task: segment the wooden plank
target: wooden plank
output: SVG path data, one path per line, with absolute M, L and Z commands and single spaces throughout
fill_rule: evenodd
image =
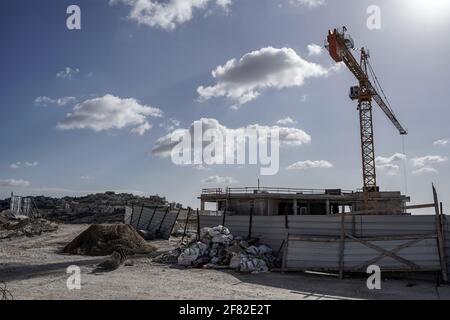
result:
M 200 223 L 200 218 L 199 211 L 198 207 L 196 211 L 197 219 L 197 238 L 200 239 L 200 228 L 201 230 Z
M 344 259 L 345 239 L 346 233 L 345 228 L 345 213 L 341 215 L 341 232 L 339 248 L 339 279 L 343 281 L 344 273 Z
M 355 270 L 366 270 L 368 266 L 374 264 L 383 258 L 387 256 L 387 254 L 385 253 L 381 253 L 381 254 L 374 258 L 360 265 L 353 268 Z M 403 249 L 411 246 L 423 240 L 424 239 L 415 239 L 398 246 L 388 252 L 394 253 L 397 253 Z
M 435 206 L 435 205 L 433 202 L 432 204 L 428 204 L 414 205 L 405 206 L 404 209 L 409 210 L 421 209 L 426 208 L 434 208 Z
M 185 223 L 183 234 L 183 236 L 181 240 L 181 243 L 183 243 L 183 241 L 186 235 L 188 222 L 190 217 L 191 208 L 189 206 L 188 211 Z
M 391 252 L 379 246 L 373 244 L 367 241 L 362 240 L 352 236 L 348 234 L 346 234 L 346 236 L 353 240 L 354 240 L 361 243 L 368 247 L 385 254 L 386 255 L 400 262 L 409 266 L 412 270 L 420 269 L 420 266 Z
M 447 269 L 446 260 L 445 249 L 445 245 L 442 230 L 442 223 L 441 218 L 438 198 L 436 190 L 434 184 L 432 186 L 434 202 L 435 206 L 435 215 L 436 227 L 438 238 L 438 246 L 442 272 L 443 281 L 448 282 Z
M 287 228 L 285 231 L 284 249 L 283 250 L 282 267 L 282 272 L 283 274 L 285 269 L 286 269 L 288 254 L 288 250 L 289 236 L 289 232 Z
M 430 234 L 428 235 L 417 235 L 395 236 L 390 236 L 372 237 L 368 237 L 358 238 L 366 241 L 381 241 L 404 240 L 420 240 L 437 238 L 436 234 Z M 337 242 L 341 239 L 337 237 L 330 237 L 322 236 L 324 237 L 316 236 L 311 236 L 293 235 L 291 233 L 289 239 L 292 241 L 300 241 L 323 242 Z
M 139 230 L 139 226 L 141 219 L 144 207 L 144 205 L 142 205 L 139 216 L 136 227 L 137 230 Z
M 149 230 L 150 227 L 152 222 L 153 218 L 154 217 L 157 210 L 157 207 L 155 207 L 152 215 L 148 222 L 146 229 L 147 230 Z

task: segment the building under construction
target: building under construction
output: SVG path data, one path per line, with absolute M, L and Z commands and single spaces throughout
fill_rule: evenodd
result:
M 362 163 L 363 187 L 361 192 L 356 192 L 339 190 L 318 190 L 279 188 L 248 188 L 204 189 L 200 197 L 202 211 L 207 203 L 216 203 L 216 209 L 234 215 L 247 215 L 252 214 L 260 216 L 295 215 L 326 215 L 350 212 L 352 213 L 405 214 L 406 204 L 410 199 L 399 192 L 380 192 L 379 186 L 377 185 L 372 110 L 372 100 L 377 104 L 401 135 L 406 135 L 407 131 L 402 126 L 395 115 L 372 67 L 368 50 L 361 48 L 359 62 L 352 53 L 355 49 L 354 41 L 347 32 L 346 27 L 329 31 L 325 45 L 332 59 L 337 63 L 344 63 L 358 81 L 358 85 L 350 88 L 350 99 L 358 102 Z
M 208 203 L 215 205 L 215 209 L 220 212 L 226 212 L 227 215 L 248 215 L 252 214 L 258 216 L 299 215 L 330 215 L 342 213 L 356 213 L 364 211 L 365 207 L 364 193 L 362 191 L 358 192 L 348 191 L 337 189 L 326 189 L 324 190 L 312 189 L 245 187 L 246 188 L 207 189 L 203 189 L 200 198 L 201 206 L 201 210 L 204 211 Z M 377 207 L 376 214 L 406 214 L 406 206 L 410 199 L 399 192 L 378 192 L 372 195 L 371 201 Z

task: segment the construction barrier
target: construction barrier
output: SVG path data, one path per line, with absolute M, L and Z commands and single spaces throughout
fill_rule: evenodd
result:
M 366 272 L 368 266 L 375 265 L 384 271 L 411 271 L 415 272 L 432 271 L 439 271 L 444 281 L 448 282 L 450 266 L 450 232 L 450 221 L 439 206 L 436 190 L 433 185 L 434 203 L 415 207 L 433 207 L 436 213 L 432 215 L 388 215 L 349 213 L 330 215 L 295 215 L 273 216 L 254 216 L 252 210 L 248 216 L 238 216 L 218 211 L 214 216 L 209 212 L 203 212 L 188 210 L 185 218 L 183 240 L 186 233 L 189 219 L 193 219 L 197 225 L 196 232 L 205 227 L 214 227 L 220 225 L 227 227 L 233 235 L 248 239 L 259 239 L 260 243 L 270 246 L 283 262 L 282 270 L 302 271 L 306 270 L 319 271 L 338 271 L 341 279 L 345 272 Z M 140 230 L 146 230 L 162 234 L 164 239 L 168 240 L 181 210 L 171 211 L 165 208 L 151 208 L 135 206 L 126 208 L 125 222 Z
M 124 222 L 132 226 L 137 230 L 145 230 L 155 234 L 158 238 L 165 239 L 169 239 L 178 216 L 180 210 L 169 210 L 169 208 L 136 206 L 135 206 L 125 208 L 125 215 Z
M 356 272 L 365 272 L 369 265 L 376 265 L 385 271 L 443 271 L 442 259 L 450 255 L 450 228 L 446 222 L 444 235 L 445 239 L 444 257 L 440 254 L 436 219 L 436 215 L 365 215 L 303 216 L 210 216 L 199 214 L 199 228 L 224 225 L 235 235 L 245 238 L 259 238 L 260 242 L 270 246 L 283 257 L 283 266 L 285 270 L 300 271 L 304 270 L 325 271 Z

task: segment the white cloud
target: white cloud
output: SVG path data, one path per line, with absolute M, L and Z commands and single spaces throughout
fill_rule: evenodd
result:
M 0 179 L 0 187 L 26 187 L 30 186 L 30 182 L 22 179 L 17 179 L 19 180 L 13 179 Z
M 208 167 L 203 165 L 193 165 L 193 168 L 199 171 L 208 171 L 212 169 Z
M 232 4 L 232 0 L 216 0 L 216 4 L 226 10 L 230 10 L 229 9 Z
M 309 8 L 315 8 L 320 6 L 325 5 L 326 1 L 324 0 L 289 0 L 289 3 L 293 5 L 300 5 L 305 6 Z
M 323 51 L 322 47 L 316 44 L 311 44 L 307 46 L 308 52 L 310 56 L 317 56 L 322 54 L 323 52 Z
M 151 129 L 153 127 L 148 122 L 144 122 L 144 123 L 135 128 L 132 129 L 131 132 L 134 133 L 141 135 L 141 136 L 145 134 L 145 132 Z
M 435 173 L 438 173 L 438 170 L 431 165 L 443 163 L 448 161 L 448 158 L 446 157 L 435 155 L 428 155 L 426 156 L 413 158 L 411 161 L 413 167 L 416 168 L 413 172 L 413 174 Z
M 152 150 L 153 154 L 162 158 L 169 157 L 174 146 L 178 144 L 180 140 L 179 136 L 189 135 L 193 137 L 194 127 L 196 124 L 200 124 L 203 129 L 203 133 L 209 129 L 216 129 L 221 131 L 224 136 L 228 134 L 236 134 L 242 130 L 250 130 L 259 132 L 275 130 L 279 132 L 280 145 L 291 146 L 300 146 L 304 144 L 309 144 L 311 141 L 311 136 L 302 130 L 294 128 L 275 126 L 264 126 L 257 124 L 247 126 L 235 129 L 231 129 L 221 124 L 216 119 L 202 118 L 192 123 L 189 129 L 177 129 L 170 133 L 158 139 Z
M 39 163 L 35 161 L 33 162 L 25 162 L 24 165 L 26 167 L 34 167 L 38 166 Z
M 440 139 L 433 142 L 434 147 L 435 146 L 444 146 L 450 143 L 450 139 Z
M 217 81 L 215 85 L 206 87 L 202 86 L 198 87 L 197 91 L 202 101 L 215 97 L 226 97 L 241 105 L 257 98 L 262 90 L 269 88 L 279 89 L 299 86 L 303 85 L 306 79 L 316 77 L 323 77 L 328 75 L 335 67 L 327 69 L 318 64 L 306 61 L 301 57 L 291 48 L 283 48 L 279 49 L 271 47 L 267 47 L 246 54 L 238 60 L 232 59 L 212 71 L 212 76 Z
M 172 131 L 176 129 L 176 128 L 180 126 L 180 124 L 181 124 L 179 120 L 172 118 L 167 118 L 169 119 L 165 119 L 165 121 L 161 123 L 160 124 L 159 126 L 167 131 Z
M 290 117 L 286 117 L 286 118 L 278 120 L 276 123 L 279 125 L 291 125 L 299 123 L 295 120 L 294 120 Z
M 431 167 L 422 167 L 422 168 L 414 170 L 412 173 L 416 175 L 424 174 L 429 173 L 437 174 L 438 172 L 435 168 Z
M 315 161 L 308 160 L 304 161 L 300 161 L 293 164 L 287 167 L 288 170 L 298 170 L 317 169 L 325 169 L 332 168 L 333 164 L 328 161 L 324 160 L 317 160 Z
M 401 161 L 403 161 L 407 159 L 406 155 L 400 153 L 396 153 L 389 157 L 381 157 L 383 156 L 376 157 L 375 161 L 376 163 L 376 167 L 383 170 L 386 170 L 389 175 L 397 175 L 399 171 L 400 167 L 397 163 Z
M 81 71 L 77 68 L 65 67 L 65 68 L 57 73 L 56 76 L 57 79 L 70 80 L 77 74 Z
M 434 155 L 428 155 L 426 156 L 413 158 L 411 161 L 413 166 L 418 168 L 423 167 L 429 166 L 433 164 L 437 164 L 449 161 L 447 157 L 446 157 Z
M 22 167 L 35 167 L 39 165 L 40 164 L 36 161 L 32 162 L 23 162 L 17 161 L 19 162 L 12 163 L 10 166 L 11 169 L 18 169 Z
M 58 98 L 54 99 L 46 96 L 40 96 L 35 99 L 34 104 L 40 106 L 48 106 L 52 105 L 59 106 L 64 106 L 68 104 L 74 103 L 78 102 L 76 98 L 71 96 Z
M 179 25 L 190 21 L 193 17 L 195 11 L 206 10 L 212 2 L 218 7 L 228 12 L 232 3 L 232 0 L 218 0 L 214 1 L 208 0 L 169 0 L 165 1 L 157 0 L 110 0 L 111 4 L 121 3 L 127 5 L 131 8 L 128 18 L 136 22 L 140 25 L 143 25 L 155 28 L 159 28 L 165 30 L 173 30 Z
M 94 179 L 94 177 L 89 175 L 82 175 L 84 176 L 80 176 L 81 181 L 82 180 L 86 180 L 89 181 Z
M 211 184 L 216 184 L 227 185 L 237 183 L 238 181 L 231 177 L 224 177 L 216 175 L 212 176 L 211 176 L 201 181 L 204 183 Z
M 160 109 L 141 104 L 136 99 L 130 98 L 123 99 L 109 94 L 102 97 L 93 98 L 77 104 L 73 109 L 73 112 L 67 114 L 65 119 L 58 123 L 57 127 L 62 130 L 79 129 L 89 128 L 97 132 L 115 128 L 120 129 L 126 127 L 133 127 L 132 131 L 142 135 L 152 127 L 148 122 L 148 117 L 162 117 L 163 113 Z
M 14 162 L 16 163 L 12 163 L 10 166 L 11 169 L 16 169 L 20 168 L 21 164 L 21 162 Z

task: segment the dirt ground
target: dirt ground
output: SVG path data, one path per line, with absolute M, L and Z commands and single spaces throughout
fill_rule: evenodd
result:
M 407 280 L 383 280 L 381 290 L 369 291 L 366 286 L 366 279 L 362 277 L 340 281 L 333 276 L 315 275 L 300 273 L 270 273 L 254 275 L 241 274 L 231 271 L 223 271 L 196 269 L 180 269 L 151 263 L 149 258 L 145 256 L 131 258 L 126 265 L 117 270 L 107 273 L 97 274 L 92 272 L 96 264 L 105 258 L 64 255 L 60 254 L 61 248 L 89 225 L 61 225 L 56 233 L 45 234 L 40 237 L 5 240 L 0 241 L 0 280 L 4 281 L 15 299 L 228 299 L 293 299 L 297 300 L 348 299 L 450 299 L 450 286 L 437 287 L 433 281 L 414 281 L 414 286 L 407 286 L 412 282 Z M 65 284 L 69 276 L 66 272 L 66 268 L 71 265 L 81 266 L 81 290 L 69 290 Z M 160 251 L 167 250 L 176 245 L 176 241 L 153 241 Z

